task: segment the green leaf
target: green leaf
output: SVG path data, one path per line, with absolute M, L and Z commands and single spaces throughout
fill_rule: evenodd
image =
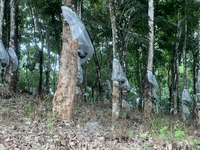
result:
M 133 137 L 133 130 L 131 130 L 130 132 L 129 130 L 129 135 Z

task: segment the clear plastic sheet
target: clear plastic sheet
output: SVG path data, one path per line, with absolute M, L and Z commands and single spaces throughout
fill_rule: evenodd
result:
M 13 59 L 13 71 L 16 71 L 18 67 L 18 59 L 16 54 L 13 48 L 11 46 L 8 51 L 10 55 Z M 14 47 L 13 44 L 12 46 Z
M 81 60 L 81 64 L 88 60 L 93 54 L 94 53 L 94 49 L 88 34 L 85 28 L 85 27 L 82 22 L 76 15 L 74 11 L 73 11 L 69 8 L 65 6 L 60 7 L 62 8 L 63 15 L 70 26 L 71 33 L 72 37 L 72 40 L 76 42 L 78 41 L 79 49 L 79 51 L 83 51 L 84 52 L 88 55 Z
M 189 117 L 190 113 L 188 107 L 187 106 L 183 104 L 183 109 L 182 116 L 183 120 L 185 120 Z
M 199 79 L 196 83 L 196 87 L 197 91 L 200 91 L 200 81 Z
M 127 91 L 130 91 L 130 85 L 126 77 L 125 76 L 126 80 L 125 82 L 121 84 L 121 89 L 123 87 L 127 89 Z
M 126 100 L 122 99 L 122 108 L 124 108 L 128 110 L 129 112 L 130 110 L 130 106 L 128 102 Z
M 198 96 L 194 95 L 194 99 L 197 103 L 197 97 Z
M 122 68 L 118 59 L 113 59 L 113 63 L 112 74 L 112 80 L 117 80 L 121 81 L 122 85 L 126 80 L 126 76 L 125 78 Z
M 83 73 L 82 68 L 80 62 L 80 58 L 78 58 L 77 61 L 78 67 L 78 71 L 77 75 L 78 79 L 78 83 L 81 84 L 83 83 Z
M 106 85 L 108 86 L 109 92 L 109 96 L 112 92 L 111 84 L 109 80 L 106 80 Z
M 65 6 L 63 6 L 61 7 L 63 15 L 66 20 L 70 26 L 71 33 L 73 41 L 75 41 L 83 31 L 85 28 L 81 20 L 77 17 L 75 12 L 69 8 Z
M 9 56 L 5 49 L 1 39 L 0 40 L 0 60 L 1 64 L 0 67 L 6 68 L 9 64 Z
M 190 97 L 187 90 L 185 89 L 183 89 L 182 96 L 182 100 L 189 101 L 191 101 Z
M 90 39 L 86 30 L 85 28 L 78 38 L 79 51 L 80 50 L 81 50 L 85 52 L 86 54 L 87 52 L 87 56 L 81 60 L 81 64 L 85 62 L 89 58 L 93 55 L 94 51 L 94 49 Z
M 157 99 L 158 97 L 156 93 L 158 89 L 158 84 L 155 78 L 155 77 L 151 71 L 147 70 L 148 81 L 152 84 L 153 84 L 153 90 L 152 88 L 153 97 Z

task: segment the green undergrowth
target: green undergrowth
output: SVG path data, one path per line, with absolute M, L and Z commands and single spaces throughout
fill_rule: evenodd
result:
M 146 123 L 145 125 L 147 126 L 147 132 L 144 132 L 146 133 L 140 135 L 141 137 L 146 138 L 151 138 L 155 139 L 159 141 L 167 141 L 173 145 L 175 143 L 186 143 L 179 149 L 183 150 L 190 149 L 200 149 L 200 138 L 191 134 L 193 132 L 190 130 L 194 130 L 192 131 L 198 130 L 193 128 L 193 129 L 187 124 L 180 120 L 175 120 L 167 118 L 159 118 L 153 119 L 150 117 L 146 117 L 146 119 L 145 119 L 149 124 Z M 129 133 L 132 137 L 133 136 L 133 132 L 130 131 Z M 143 146 L 146 150 L 148 146 L 146 145 Z

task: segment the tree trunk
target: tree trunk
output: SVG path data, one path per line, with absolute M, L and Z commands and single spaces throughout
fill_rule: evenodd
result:
M 87 60 L 85 63 L 85 86 L 84 97 L 84 101 L 87 102 Z
M 19 37 L 18 32 L 18 14 L 19 8 L 18 10 L 19 0 L 16 0 L 16 7 L 15 5 L 16 9 L 16 13 L 15 11 L 16 17 L 15 15 L 16 27 L 15 34 L 16 36 L 15 41 L 16 55 L 18 59 L 18 63 L 19 65 L 20 54 L 19 50 L 19 46 L 17 45 L 19 45 L 18 41 Z M 14 92 L 16 93 L 17 91 L 17 86 L 19 78 L 18 73 L 18 68 L 13 74 L 12 87 Z
M 38 16 L 38 13 L 36 9 L 35 10 L 35 15 L 36 21 L 39 31 L 41 44 L 41 48 L 39 52 L 40 66 L 39 65 L 40 71 L 40 76 L 39 81 L 38 92 L 39 96 L 42 92 L 42 88 L 43 76 L 43 55 L 44 41 L 44 37 L 40 24 Z M 39 50 L 38 44 L 37 46 L 37 42 L 36 45 L 38 48 Z
M 138 60 L 138 66 L 139 80 L 139 100 L 138 109 L 141 113 L 142 111 L 142 81 L 141 68 L 140 60 Z M 139 52 L 137 52 L 138 54 L 138 59 L 139 57 Z
M 196 69 L 197 55 L 199 53 L 194 54 L 193 52 L 193 94 L 196 95 Z M 195 119 L 196 117 L 196 113 L 195 115 L 196 109 L 196 101 L 193 97 L 193 105 L 192 114 L 192 118 Z
M 0 38 L 2 41 L 2 37 L 3 29 L 2 31 L 3 25 L 4 11 L 4 8 L 5 0 L 0 0 Z
M 99 84 L 99 88 L 100 102 L 103 102 L 103 87 L 102 83 L 101 74 L 100 69 L 101 71 L 100 67 L 96 53 L 96 49 L 94 47 L 94 52 L 93 56 L 96 66 L 97 73 Z
M 187 78 L 186 63 L 186 56 L 187 42 L 187 7 L 185 3 L 185 36 L 183 50 L 183 60 L 184 74 L 184 89 L 187 89 Z M 183 98 L 183 108 L 182 115 L 182 119 L 185 120 L 188 118 L 188 114 L 186 112 L 185 108 L 188 109 L 187 104 L 187 100 L 184 100 Z
M 178 19 L 178 25 L 176 37 L 178 41 L 177 41 L 175 45 L 176 57 L 176 70 L 177 68 L 176 72 L 177 76 L 176 82 L 177 90 L 177 113 L 180 114 L 181 110 L 181 105 L 180 90 L 180 79 L 179 64 L 179 43 L 181 35 L 182 30 L 181 27 L 181 21 L 179 17 Z
M 183 59 L 184 73 L 184 89 L 187 89 L 187 79 L 186 64 L 186 56 L 187 42 L 187 11 L 185 7 L 185 37 L 184 41 L 183 54 Z
M 126 35 L 121 31 L 122 38 L 123 48 L 123 55 L 122 68 L 125 76 L 126 78 L 126 60 L 127 54 L 128 40 L 125 40 L 125 39 L 128 35 L 131 30 L 132 20 L 132 18 L 129 19 L 128 28 L 128 33 Z M 122 100 L 125 100 L 127 103 L 128 104 L 127 100 L 128 94 L 127 88 L 123 87 L 122 88 Z M 129 109 L 128 111 L 130 111 Z
M 11 28 L 10 33 L 10 37 L 9 48 L 11 48 L 15 51 L 16 51 L 16 47 L 15 43 L 16 39 L 16 18 L 15 20 L 16 13 L 15 15 L 16 9 L 16 2 L 15 0 L 11 0 L 10 3 L 10 26 Z M 6 69 L 5 81 L 5 85 L 4 83 L 5 87 L 6 87 L 11 91 L 13 91 L 13 89 L 11 85 L 12 80 L 13 64 L 13 60 L 11 56 L 9 55 L 10 60 L 9 63 L 10 63 Z
M 48 60 L 46 61 L 48 61 L 46 73 L 46 94 L 49 94 L 49 86 L 50 72 L 50 48 L 51 48 L 50 44 L 49 35 L 47 31 L 49 29 L 46 29 L 46 39 L 47 51 L 47 55 L 48 53 L 47 58 Z
M 56 87 L 56 73 L 57 59 L 57 55 L 56 58 L 54 66 L 53 79 L 53 92 L 55 95 Z M 59 57 L 59 56 L 58 55 L 58 57 Z
M 113 0 L 109 0 L 109 9 L 111 21 L 112 30 L 113 46 L 113 57 L 114 59 L 118 59 L 119 60 L 118 43 L 117 26 L 116 18 L 115 13 L 115 2 L 117 2 Z M 119 90 L 120 85 L 119 80 L 113 80 L 113 90 L 112 107 L 112 120 L 114 121 L 118 119 L 119 117 L 120 110 L 119 101 L 120 101 Z M 113 67 L 120 68 L 119 66 L 115 66 Z
M 2 27 L 4 27 L 3 24 L 4 16 L 4 12 L 5 0 L 0 0 L 0 38 L 2 41 L 3 30 L 5 30 L 8 24 L 8 22 L 6 22 L 5 29 Z M 2 70 L 1 77 L 2 81 L 1 82 L 3 85 L 3 81 L 4 73 Z M 6 14 L 6 16 L 8 15 L 10 14 Z
M 171 76 L 170 91 L 170 114 L 173 115 L 174 115 L 174 80 L 175 76 L 174 69 L 174 59 L 175 51 L 172 51 L 172 56 L 171 60 L 172 58 L 171 63 Z
M 153 0 L 148 0 L 148 7 L 149 5 L 148 14 L 149 18 L 148 23 L 150 29 L 149 36 L 149 46 L 148 57 L 148 61 L 147 70 L 151 71 L 153 74 L 153 58 L 154 52 L 153 54 L 154 50 L 154 7 Z M 153 99 L 152 90 L 152 85 L 149 81 L 148 83 L 148 79 L 147 75 L 146 75 L 144 96 L 144 100 L 145 104 L 144 107 L 144 111 L 145 115 L 150 115 L 152 111 L 152 103 Z
M 72 41 L 72 38 L 69 25 L 68 24 L 64 18 L 63 20 L 63 43 L 61 55 L 60 64 L 60 69 L 59 76 L 56 93 L 54 94 L 53 105 L 53 112 L 56 112 L 56 116 L 63 119 L 72 120 L 73 118 L 73 104 L 75 97 L 75 93 L 77 74 L 78 68 L 77 64 L 78 52 L 78 44 Z M 75 0 L 63 0 L 62 3 L 73 10 L 76 8 L 75 5 Z
M 107 38 L 107 80 L 111 81 L 110 80 L 110 48 L 109 41 L 110 43 L 110 38 Z M 109 94 L 110 93 L 109 89 L 110 91 L 108 83 L 106 87 L 105 97 L 108 101 L 109 99 Z
M 199 57 L 199 69 L 200 71 L 200 6 L 198 12 L 199 16 L 199 20 L 198 24 L 199 22 L 198 27 L 198 43 Z M 198 112 L 198 114 L 197 114 L 199 119 L 198 122 L 199 126 L 200 124 L 200 89 L 196 89 L 198 90 L 197 97 L 197 108 L 196 108 Z M 200 80 L 199 73 L 199 70 L 198 72 L 198 80 Z

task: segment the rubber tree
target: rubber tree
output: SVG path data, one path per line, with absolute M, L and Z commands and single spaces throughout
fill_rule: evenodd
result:
M 16 48 L 15 42 L 16 38 L 15 40 L 16 36 L 15 32 L 16 30 L 16 21 L 15 17 L 16 13 L 15 15 L 16 9 L 16 1 L 14 0 L 10 0 L 10 28 L 11 26 L 10 33 L 10 37 L 9 48 L 12 48 L 15 52 Z M 13 60 L 11 56 L 8 57 L 10 57 L 10 61 L 8 66 L 6 70 L 5 79 L 5 81 L 4 86 L 11 90 L 12 92 L 13 90 L 13 88 L 11 86 L 12 79 L 13 65 Z
M 151 71 L 152 73 L 153 71 L 153 64 L 154 48 L 154 4 L 153 0 L 148 0 L 148 14 L 149 18 L 148 23 L 150 29 L 149 34 L 149 42 L 148 59 L 147 70 Z M 152 85 L 149 81 L 148 83 L 148 78 L 147 75 L 145 81 L 144 98 L 144 104 L 145 102 L 144 109 L 144 114 L 146 115 L 150 115 L 152 112 L 152 102 L 153 98 L 152 91 Z
M 180 113 L 181 111 L 181 107 L 179 106 L 181 106 L 180 91 L 180 79 L 179 64 L 179 52 L 178 47 L 179 49 L 179 43 L 182 31 L 181 25 L 181 21 L 179 17 L 179 14 L 178 16 L 178 20 L 177 33 L 176 35 L 177 41 L 175 45 L 176 59 L 176 71 L 177 77 L 176 81 L 177 91 L 177 113 Z
M 2 32 L 3 24 L 4 12 L 4 8 L 5 0 L 0 0 L 0 38 L 2 41 Z
M 115 5 L 116 1 L 114 0 L 109 0 L 109 8 L 111 23 L 112 30 L 113 46 L 113 59 L 117 59 L 119 60 L 118 43 L 117 26 L 116 18 L 115 13 Z M 120 84 L 119 80 L 114 79 L 113 82 L 112 104 L 112 120 L 114 121 L 118 119 L 119 118 L 120 108 L 119 104 L 120 100 L 119 91 Z M 119 66 L 115 66 L 113 67 L 119 68 Z
M 199 117 L 198 124 L 200 124 L 200 88 L 197 88 L 197 109 L 196 107 L 198 114 L 198 119 Z M 198 36 L 199 34 L 198 39 L 198 43 L 199 57 L 199 69 L 200 71 L 200 6 L 198 12 L 199 16 L 198 29 Z M 200 72 L 199 70 L 198 73 L 198 81 L 200 81 Z M 198 2 L 200 1 L 198 0 L 197 0 Z
M 51 111 L 55 112 L 57 117 L 68 120 L 72 120 L 73 118 L 73 105 L 75 97 L 75 93 L 77 74 L 78 68 L 77 68 L 78 48 L 78 43 L 74 42 L 72 38 L 70 30 L 70 27 L 64 18 L 63 20 L 63 39 L 61 55 L 60 62 L 60 69 L 57 87 L 57 89 L 54 95 L 53 102 L 53 110 Z M 62 0 L 62 4 L 72 9 L 73 10 L 75 10 L 76 6 L 75 4 L 76 0 Z

